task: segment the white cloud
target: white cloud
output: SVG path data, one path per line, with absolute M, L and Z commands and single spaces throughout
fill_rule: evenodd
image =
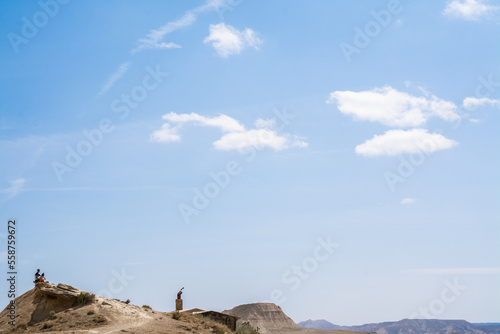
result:
M 413 203 L 417 200 L 413 199 L 415 198 L 411 198 L 407 197 L 409 198 L 404 198 L 401 202 L 401 204 L 406 205 L 408 205 Z
M 240 150 L 252 147 L 258 149 L 268 147 L 277 151 L 287 148 L 287 138 L 278 134 L 274 131 L 267 129 L 255 129 L 242 132 L 233 132 L 225 135 L 213 143 L 215 148 L 219 150 Z
M 181 137 L 178 133 L 178 128 L 176 127 L 172 128 L 169 123 L 164 123 L 166 124 L 163 124 L 161 129 L 159 130 L 154 131 L 151 135 L 150 140 L 156 142 L 177 142 L 181 141 Z
M 109 77 L 107 81 L 103 86 L 101 90 L 97 95 L 101 95 L 108 91 L 115 83 L 117 81 L 126 73 L 130 66 L 131 62 L 126 62 L 122 64 L 121 64 L 115 72 Z
M 187 114 L 177 114 L 172 112 L 161 117 L 169 122 L 164 124 L 161 129 L 153 132 L 150 138 L 151 141 L 158 142 L 177 142 L 181 141 L 181 137 L 179 133 L 180 128 L 185 124 L 191 124 L 197 126 L 207 126 L 216 128 L 225 134 L 213 143 L 214 148 L 218 150 L 241 150 L 253 147 L 257 149 L 266 148 L 270 148 L 277 151 L 293 147 L 307 147 L 307 142 L 298 137 L 293 137 L 287 134 L 280 134 L 271 128 L 276 125 L 276 120 L 270 120 L 258 119 L 255 123 L 257 128 L 247 130 L 240 122 L 235 119 L 223 114 L 215 117 L 207 117 L 195 113 Z
M 385 86 L 367 91 L 353 92 L 355 91 L 336 91 L 332 93 L 326 103 L 336 103 L 339 111 L 347 115 L 352 115 L 355 119 L 375 122 L 379 122 L 387 126 L 404 127 L 409 127 L 420 126 L 426 123 L 427 119 L 434 116 L 438 117 L 446 121 L 452 121 L 461 117 L 455 112 L 457 108 L 454 103 L 440 99 L 433 95 L 427 93 L 428 96 L 413 96 L 407 93 L 398 91 L 390 86 Z
M 209 35 L 203 40 L 206 43 L 212 42 L 212 45 L 220 56 L 224 58 L 234 54 L 239 54 L 245 47 L 251 47 L 257 50 L 262 42 L 255 34 L 254 30 L 247 28 L 243 31 L 239 31 L 232 26 L 222 23 L 214 25 L 210 25 L 209 30 Z
M 294 147 L 304 148 L 308 147 L 309 144 L 304 140 L 301 140 L 305 138 L 300 138 L 295 136 L 295 140 L 293 142 L 291 146 Z
M 485 3 L 485 1 L 479 0 L 454 0 L 449 2 L 442 13 L 447 16 L 459 18 L 472 21 L 478 20 L 486 17 L 490 15 L 494 12 L 498 10 L 498 6 L 492 6 Z
M 223 8 L 227 8 L 234 7 L 237 3 L 233 0 L 208 0 L 205 5 L 203 5 L 195 9 L 194 11 L 198 12 L 207 11 L 218 11 Z
M 238 121 L 226 115 L 222 114 L 216 117 L 206 117 L 195 113 L 187 114 L 177 114 L 172 112 L 161 117 L 169 122 L 182 124 L 185 123 L 192 123 L 196 125 L 203 126 L 207 126 L 216 127 L 225 132 L 243 131 L 246 129 Z
M 151 30 L 145 37 L 138 40 L 138 47 L 131 52 L 134 53 L 146 49 L 153 49 L 176 48 L 180 48 L 181 46 L 177 44 L 172 42 L 166 43 L 161 41 L 166 35 L 174 31 L 188 26 L 195 22 L 196 18 L 196 15 L 190 11 L 188 11 L 179 19 L 175 21 L 169 22 L 157 29 Z
M 408 270 L 404 273 L 415 274 L 419 274 L 442 275 L 465 274 L 500 274 L 500 268 L 490 267 L 467 267 L 463 268 L 432 268 L 420 269 Z
M 500 100 L 492 99 L 488 98 L 484 98 L 466 97 L 463 101 L 463 107 L 468 110 L 474 109 L 481 106 L 490 105 L 494 107 L 500 107 Z
M 23 178 L 20 178 L 10 182 L 11 186 L 9 188 L 3 189 L 3 192 L 7 194 L 8 195 L 8 199 L 12 198 L 16 196 L 20 193 L 26 182 L 27 181 Z
M 235 132 L 224 135 L 220 139 L 213 143 L 214 147 L 219 150 L 242 150 L 250 148 L 260 149 L 265 148 L 271 148 L 276 151 L 287 149 L 291 147 L 295 147 L 304 148 L 308 146 L 307 142 L 297 139 L 291 140 L 288 135 L 280 135 L 275 131 L 268 129 L 254 129 L 242 132 Z
M 233 0 L 207 0 L 205 4 L 188 11 L 178 20 L 168 22 L 160 27 L 156 29 L 151 30 L 145 37 L 138 40 L 138 46 L 130 52 L 135 53 L 147 49 L 160 49 L 181 48 L 181 45 L 171 42 L 162 42 L 165 36 L 175 31 L 192 25 L 196 20 L 198 14 L 210 11 L 219 11 L 224 8 L 231 8 L 235 5 Z
M 359 155 L 371 157 L 378 156 L 394 156 L 402 154 L 419 152 L 430 153 L 440 150 L 448 149 L 458 144 L 456 141 L 448 139 L 440 134 L 434 133 L 430 133 L 425 129 L 413 129 L 409 130 L 391 130 L 387 131 L 382 135 L 376 135 L 371 139 L 355 147 L 355 152 Z

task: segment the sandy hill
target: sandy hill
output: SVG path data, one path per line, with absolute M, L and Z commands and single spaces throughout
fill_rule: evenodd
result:
M 172 333 L 181 334 L 190 333 L 211 334 L 215 332 L 224 333 L 224 328 L 209 321 L 196 318 L 186 314 L 182 314 L 179 320 L 173 320 L 171 314 L 155 311 L 147 308 L 131 305 L 118 300 L 95 296 L 95 299 L 84 304 L 79 303 L 77 299 L 82 291 L 68 285 L 62 284 L 57 285 L 45 283 L 38 283 L 36 287 L 15 299 L 16 309 L 15 327 L 9 324 L 10 319 L 8 305 L 0 314 L 0 333 L 20 332 L 25 333 L 123 333 Z
M 280 307 L 272 303 L 255 303 L 251 304 L 245 304 L 232 308 L 234 309 L 222 311 L 224 313 L 236 316 L 240 318 L 239 322 L 249 322 L 252 327 L 257 328 L 261 334 L 271 334 L 271 333 L 286 334 L 353 334 L 357 332 L 342 330 L 329 330 L 305 329 L 300 327 L 290 318 L 284 313 Z

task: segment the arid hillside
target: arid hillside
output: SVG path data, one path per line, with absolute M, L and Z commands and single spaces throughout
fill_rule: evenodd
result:
M 200 315 L 192 315 L 187 312 L 175 313 L 168 313 L 156 311 L 148 307 L 131 305 L 123 301 L 96 296 L 65 284 L 38 283 L 34 288 L 15 299 L 15 326 L 11 325 L 11 311 L 8 305 L 0 314 L 0 334 L 16 332 L 23 333 L 91 333 L 95 334 L 128 333 L 141 334 L 145 333 L 206 334 L 229 334 L 234 333 L 227 327 Z M 300 328 L 277 305 L 269 303 L 258 303 L 242 305 L 223 312 L 240 318 L 237 323 L 249 322 L 252 327 L 259 329 L 260 334 L 325 334 L 360 333 L 341 330 L 330 330 L 326 331 Z
M 15 299 L 16 309 L 15 326 L 10 325 L 10 310 L 6 307 L 0 314 L 0 333 L 9 333 L 13 331 L 21 333 L 101 333 L 176 333 L 180 334 L 189 333 L 198 333 L 207 334 L 228 332 L 227 328 L 206 320 L 201 319 L 182 313 L 179 320 L 174 320 L 171 313 L 158 312 L 151 309 L 128 304 L 122 301 L 96 296 L 92 299 L 91 295 L 65 284 L 57 284 L 39 283 L 36 287 Z M 87 301 L 82 300 L 81 294 L 89 296 Z

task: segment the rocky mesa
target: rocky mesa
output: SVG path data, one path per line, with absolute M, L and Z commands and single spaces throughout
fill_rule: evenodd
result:
M 239 322 L 243 323 L 247 322 L 253 327 L 258 329 L 259 333 L 264 334 L 278 333 L 279 334 L 351 334 L 362 333 L 360 332 L 341 330 L 329 330 L 307 329 L 299 327 L 291 318 L 286 315 L 280 307 L 272 303 L 254 303 L 250 304 L 246 304 L 234 307 L 233 309 L 223 311 L 223 313 L 229 314 L 240 318 Z
M 295 322 L 284 313 L 280 307 L 272 303 L 254 303 L 252 304 L 246 304 L 237 306 L 232 309 L 223 311 L 223 313 L 229 314 L 238 317 L 243 322 L 248 322 L 253 327 L 258 329 L 262 334 L 285 330 L 299 330 L 300 328 Z

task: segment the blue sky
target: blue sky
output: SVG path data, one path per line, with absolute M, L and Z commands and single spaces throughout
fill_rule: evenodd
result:
M 223 310 L 245 303 L 268 301 L 277 303 L 296 321 L 324 318 L 336 324 L 349 325 L 414 318 L 464 319 L 473 322 L 497 322 L 500 305 L 499 145 L 500 73 L 500 2 L 491 0 L 417 1 L 276 1 L 218 0 L 181 2 L 89 1 L 1 2 L 1 28 L 0 173 L 0 207 L 4 223 L 13 218 L 17 219 L 19 294 L 31 288 L 34 269 L 41 268 L 52 282 L 63 282 L 88 291 L 165 311 L 173 309 L 176 292 L 184 286 L 184 307 Z M 6 268 L 6 232 L 0 235 L 2 262 Z M 0 298 L 7 305 L 6 292 Z

